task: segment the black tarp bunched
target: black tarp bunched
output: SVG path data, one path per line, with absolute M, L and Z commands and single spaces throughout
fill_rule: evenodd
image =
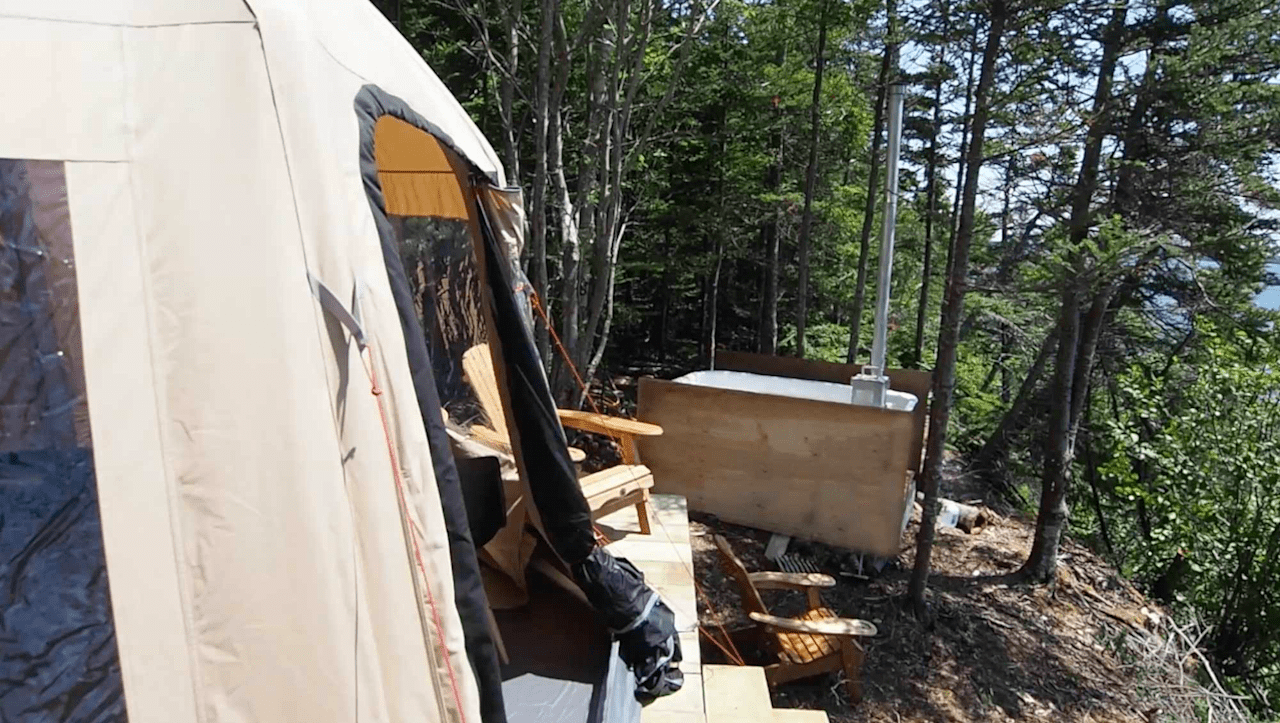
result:
M 683 675 L 677 666 L 682 657 L 674 613 L 644 581 L 643 574 L 627 559 L 614 557 L 601 548 L 596 548 L 588 557 L 573 567 L 574 577 L 619 642 L 621 657 L 634 674 L 637 682 L 636 696 L 643 701 L 679 691 L 683 684 Z

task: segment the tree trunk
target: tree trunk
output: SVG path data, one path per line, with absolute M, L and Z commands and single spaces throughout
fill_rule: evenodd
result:
M 1079 428 L 1083 412 L 1087 405 L 1091 386 L 1092 372 L 1096 352 L 1110 307 L 1110 303 L 1118 286 L 1119 277 L 1105 284 L 1095 295 L 1082 321 L 1075 373 L 1073 380 L 1071 404 L 1071 427 L 1073 431 Z
M 1103 510 L 1099 488 L 1096 460 L 1093 452 L 1092 437 L 1092 431 L 1086 427 L 1086 433 L 1084 437 L 1084 445 L 1085 461 L 1091 492 L 1091 496 L 1096 516 L 1098 517 L 1100 535 L 1105 549 L 1111 561 L 1115 563 L 1115 551 L 1112 543 L 1106 518 Z
M 1007 405 L 1011 402 L 1012 373 L 1010 369 L 1009 360 L 1013 353 L 1014 334 L 1007 324 L 1002 324 L 1001 328 L 1000 383 L 1000 399 L 1002 404 Z
M 1111 89 L 1123 39 L 1127 0 L 1121 0 L 1114 8 L 1105 33 L 1092 111 L 1092 121 L 1087 132 L 1080 173 L 1074 191 L 1069 230 L 1072 263 L 1063 284 L 1058 351 L 1041 488 L 1041 501 L 1031 553 L 1020 572 L 1032 581 L 1047 582 L 1055 574 L 1060 541 L 1068 519 L 1067 495 L 1074 452 L 1074 437 L 1088 389 L 1094 352 L 1115 282 L 1106 284 L 1094 299 L 1082 329 L 1080 310 L 1082 286 L 1087 278 L 1084 244 L 1089 235 L 1092 201 L 1098 185 L 1098 176 L 1104 141 L 1110 131 Z
M 535 88 L 534 115 L 535 137 L 535 166 L 530 208 L 530 243 L 529 276 L 534 291 L 544 303 L 548 298 L 547 236 L 547 193 L 549 182 L 548 146 L 549 134 L 549 113 L 551 86 L 551 57 L 555 22 L 558 12 L 558 0 L 542 0 Z M 536 341 L 545 365 L 550 359 L 549 334 L 544 324 L 535 324 Z
M 568 80 L 568 49 L 563 17 L 555 18 L 554 45 L 557 64 L 549 101 L 548 116 L 548 169 L 556 200 L 558 227 L 561 244 L 561 310 L 562 326 L 576 325 L 578 316 L 578 290 L 580 267 L 580 245 L 578 219 L 564 169 L 563 154 L 563 124 L 562 107 Z M 553 391 L 561 402 L 570 398 L 568 391 L 574 385 L 573 376 L 562 354 L 553 353 L 551 358 Z M 552 318 L 550 305 L 547 304 L 548 319 Z
M 1012 497 L 1013 487 L 1003 478 L 1003 468 L 1010 440 L 1015 429 L 1020 427 L 1050 357 L 1056 347 L 1057 331 L 1054 327 L 1046 335 L 1011 404 L 996 428 L 973 458 L 970 467 L 988 486 Z
M 827 11 L 828 3 L 824 0 L 820 15 L 810 119 L 811 123 L 809 156 L 806 174 L 805 192 L 798 246 L 798 259 L 799 269 L 796 356 L 804 359 L 808 307 L 809 263 L 813 216 L 812 205 L 816 186 L 821 124 L 821 93 L 825 59 L 825 51 L 827 36 Z
M 918 368 L 923 364 L 924 331 L 929 305 L 930 284 L 932 273 L 933 231 L 937 210 L 937 186 L 936 179 L 938 148 L 941 132 L 941 116 L 942 104 L 941 99 L 942 81 L 937 59 L 943 54 L 939 50 L 934 57 L 935 66 L 934 89 L 931 132 L 926 171 L 926 208 L 924 232 L 920 298 L 917 313 L 912 361 L 914 368 Z
M 710 368 L 714 360 L 718 315 L 718 301 L 723 254 L 723 233 L 717 230 L 714 236 L 714 255 L 710 272 L 707 277 L 702 329 L 702 341 L 700 354 L 703 364 L 703 368 Z
M 887 13 L 886 44 L 877 80 L 876 103 L 873 118 L 873 129 L 863 222 L 860 234 L 858 264 L 853 303 L 850 318 L 850 338 L 847 356 L 847 363 L 855 363 L 860 353 L 860 327 L 864 310 L 871 235 L 874 222 L 880 164 L 880 151 L 884 130 L 887 93 L 891 70 L 896 68 L 897 55 L 896 20 L 896 0 L 886 0 Z
M 772 218 L 763 225 L 761 232 L 765 253 L 764 278 L 760 317 L 759 348 L 760 353 L 772 355 L 777 353 L 777 319 L 779 268 L 778 215 L 775 210 Z
M 624 147 L 630 110 L 625 104 L 632 78 L 624 75 L 624 69 L 630 69 L 637 47 L 647 43 L 649 25 L 641 18 L 638 39 L 630 21 L 630 4 L 628 0 L 618 0 L 613 12 L 603 25 L 607 32 L 612 27 L 613 58 L 607 83 L 606 116 L 610 119 L 605 142 L 601 150 L 601 184 L 598 188 L 600 199 L 597 210 L 597 234 L 594 240 L 590 290 L 588 297 L 587 320 L 579 337 L 579 343 L 574 355 L 584 379 L 590 382 L 601 360 L 611 326 L 614 307 L 613 293 L 616 280 L 616 262 L 625 228 L 621 205 Z
M 774 207 L 763 224 L 761 232 L 765 255 L 764 279 L 760 313 L 759 350 L 762 354 L 777 354 L 777 314 L 779 291 L 779 243 L 782 212 L 781 205 L 775 202 Z M 784 144 L 783 124 L 784 120 L 780 104 L 774 99 L 775 128 L 771 135 L 772 161 L 765 171 L 765 188 L 773 196 L 780 190 L 783 164 Z M 786 51 L 785 44 L 776 57 L 779 68 L 785 64 Z
M 1058 546 L 1068 515 L 1064 482 L 1069 474 L 1072 454 L 1070 428 L 1072 390 L 1080 332 L 1079 293 L 1075 278 L 1064 281 L 1058 327 L 1058 341 L 1052 389 L 1048 407 L 1048 427 L 1044 455 L 1044 468 L 1041 480 L 1041 495 L 1032 549 L 1020 572 L 1031 580 L 1046 583 L 1056 571 Z
M 519 32 L 519 23 L 522 7 L 522 0 L 510 0 L 504 20 L 504 31 L 507 51 L 506 70 L 500 81 L 500 110 L 503 127 L 502 139 L 503 143 L 503 159 L 509 185 L 519 185 L 520 173 L 518 145 L 514 116 L 514 105 L 520 45 Z
M 703 343 L 704 368 L 709 369 L 714 367 L 717 334 L 719 303 L 719 292 L 721 285 L 721 274 L 726 242 L 726 224 L 716 224 L 712 232 L 714 237 L 714 254 L 712 267 L 708 282 L 709 286 L 706 315 L 703 327 L 704 334 Z M 719 159 L 716 164 L 718 173 L 716 178 L 717 216 L 725 219 L 727 196 L 726 167 L 727 145 L 727 121 L 728 105 L 721 102 L 715 111 L 716 123 L 714 134 Z M 728 71 L 727 65 L 721 69 Z
M 587 111 L 584 142 L 578 166 L 574 205 L 577 210 L 578 243 L 563 247 L 562 272 L 565 279 L 561 297 L 560 339 L 576 368 L 583 360 L 579 336 L 582 325 L 582 307 L 589 269 L 582 261 L 583 250 L 594 251 L 601 226 L 596 191 L 604 185 L 604 175 L 607 171 L 608 141 L 611 131 L 612 116 L 607 112 L 607 73 L 613 38 L 610 27 L 601 26 L 597 35 L 592 38 L 586 65 Z M 556 392 L 559 398 L 572 398 L 571 391 L 577 387 L 577 381 L 566 368 L 557 381 Z M 596 29 L 595 20 L 604 10 L 600 5 L 592 3 L 587 11 L 591 17 L 583 23 Z
M 1009 11 L 1004 0 L 989 0 L 990 25 L 982 59 L 981 72 L 975 96 L 975 106 L 967 164 L 971 171 L 966 178 L 961 206 L 960 220 L 954 245 L 953 261 L 946 288 L 938 341 L 937 362 L 934 369 L 928 438 L 923 474 L 924 497 L 922 519 L 917 537 L 917 554 L 908 594 L 917 618 L 923 619 L 928 615 L 924 596 L 930 570 L 931 553 L 938 510 L 938 491 L 955 383 L 957 344 L 967 282 L 970 246 L 974 232 L 979 173 L 982 166 L 985 132 L 990 112 L 991 91 L 995 81 L 996 63 Z
M 975 17 L 973 20 L 973 33 L 970 45 L 963 113 L 961 120 L 961 136 L 957 161 L 957 173 L 956 188 L 949 223 L 946 269 L 945 275 L 950 276 L 953 259 L 955 239 L 960 210 L 961 196 L 959 190 L 963 187 L 967 177 L 966 163 L 971 123 L 971 113 L 975 70 L 977 63 L 978 25 Z

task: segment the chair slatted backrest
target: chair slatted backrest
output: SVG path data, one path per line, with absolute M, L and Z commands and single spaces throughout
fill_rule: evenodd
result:
M 487 344 L 481 344 L 468 349 L 463 356 L 463 366 L 467 379 L 471 385 L 483 410 L 491 428 L 504 438 L 509 438 L 501 396 L 498 388 L 490 349 Z
M 738 558 L 725 538 L 716 533 L 714 540 L 727 572 L 732 576 L 739 587 L 744 607 L 748 613 L 754 612 L 768 615 L 769 613 L 745 566 Z

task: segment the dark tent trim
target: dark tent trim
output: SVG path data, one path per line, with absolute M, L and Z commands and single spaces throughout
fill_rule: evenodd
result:
M 410 289 L 378 179 L 374 147 L 374 133 L 377 120 L 385 115 L 395 116 L 431 134 L 456 152 L 453 141 L 437 127 L 427 122 L 400 100 L 373 86 L 364 86 L 355 98 L 355 109 L 360 125 L 359 161 L 362 178 L 379 235 L 382 254 L 402 330 L 420 412 L 426 431 L 437 485 L 446 525 L 454 587 L 454 601 L 461 619 L 467 655 L 476 677 L 479 690 L 481 715 L 485 723 L 504 723 L 507 719 L 501 689 L 501 679 L 496 648 L 488 622 L 488 606 L 463 499 L 460 480 L 440 411 L 441 407 L 424 335 L 414 311 Z

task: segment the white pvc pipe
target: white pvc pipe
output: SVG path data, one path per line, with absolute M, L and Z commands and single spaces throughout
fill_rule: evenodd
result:
M 896 223 L 903 103 L 903 86 L 895 83 L 890 87 L 888 96 L 889 114 L 885 207 L 880 257 L 871 367 L 876 375 L 883 375 L 886 362 L 887 330 L 890 302 L 894 240 Z

